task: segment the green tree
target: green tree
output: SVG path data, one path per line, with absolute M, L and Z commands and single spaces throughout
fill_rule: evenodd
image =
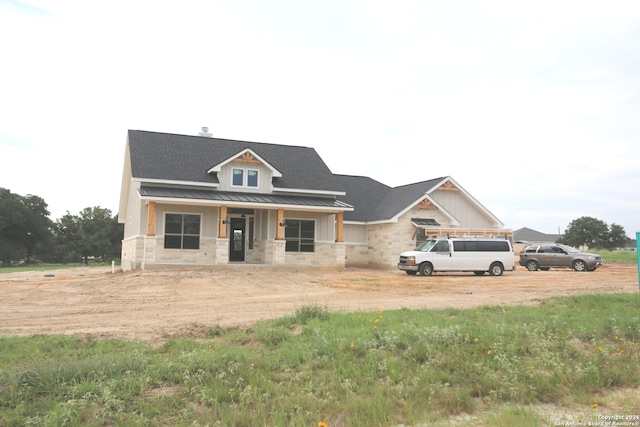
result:
M 98 257 L 103 260 L 119 257 L 123 232 L 123 228 L 117 221 L 117 216 L 113 216 L 109 209 L 97 207 L 83 209 L 78 215 L 72 215 L 68 212 L 56 222 L 56 236 L 60 262 L 65 262 L 76 259 L 81 259 L 87 264 L 89 257 Z
M 616 248 L 625 247 L 629 243 L 631 239 L 627 236 L 624 227 L 614 223 L 612 223 L 610 227 L 608 245 L 603 248 L 612 250 Z
M 624 246 L 628 241 L 624 228 L 616 224 L 612 224 L 610 228 L 604 221 L 594 218 L 585 216 L 572 221 L 566 230 L 564 235 L 559 241 L 572 246 L 579 247 L 585 245 L 589 247 L 607 249 L 615 249 L 613 248 Z
M 38 250 L 43 251 L 51 241 L 52 233 L 52 221 L 48 218 L 49 214 L 47 203 L 40 197 L 32 195 L 22 196 L 11 192 L 7 189 L 0 188 L 0 256 L 4 264 L 8 264 L 12 260 L 24 257 L 28 262 Z

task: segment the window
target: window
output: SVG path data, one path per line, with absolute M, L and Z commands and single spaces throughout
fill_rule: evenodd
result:
M 311 220 L 294 220 L 288 219 L 286 222 L 285 235 L 286 245 L 285 250 L 288 252 L 314 252 L 315 226 L 315 221 Z
M 259 181 L 259 171 L 251 169 L 246 170 L 244 169 L 234 168 L 232 171 L 232 186 L 257 188 Z
M 256 170 L 248 170 L 247 173 L 247 186 L 250 187 L 258 187 L 258 171 Z
M 165 219 L 165 234 L 164 249 L 199 249 L 200 231 L 200 223 L 201 219 L 200 215 L 194 214 L 166 214 Z
M 471 240 L 467 241 L 453 241 L 454 249 L 457 252 L 510 252 L 510 246 L 506 240 L 486 241 L 476 241 Z
M 449 242 L 445 240 L 440 240 L 442 241 L 438 241 L 432 250 L 432 252 L 449 252 Z
M 235 186 L 243 186 L 244 184 L 244 170 L 242 169 L 233 169 L 232 185 Z

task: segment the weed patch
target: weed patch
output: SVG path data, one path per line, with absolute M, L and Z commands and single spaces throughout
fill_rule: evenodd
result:
M 410 310 L 384 311 L 375 308 L 361 313 L 331 313 L 321 306 L 304 306 L 285 318 L 260 323 L 247 330 L 225 329 L 217 325 L 190 327 L 188 335 L 171 339 L 156 347 L 140 342 L 117 340 L 99 341 L 86 337 L 64 336 L 0 337 L 0 426 L 29 425 L 177 425 L 237 425 L 438 425 L 518 425 L 545 426 L 560 419 L 558 414 L 535 409 L 548 407 L 577 408 L 583 421 L 611 408 L 612 413 L 638 414 L 640 407 L 636 399 L 607 400 L 605 396 L 640 388 L 640 320 L 637 294 L 610 294 L 550 299 L 540 306 L 482 307 L 466 310 Z

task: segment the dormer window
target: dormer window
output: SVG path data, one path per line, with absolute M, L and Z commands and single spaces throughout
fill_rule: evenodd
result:
M 238 187 L 258 188 L 259 176 L 259 171 L 254 169 L 232 168 L 232 185 Z

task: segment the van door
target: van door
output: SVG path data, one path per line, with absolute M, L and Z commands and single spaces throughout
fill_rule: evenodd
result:
M 439 240 L 431 249 L 430 251 L 432 254 L 431 260 L 435 271 L 447 271 L 452 269 L 452 262 L 450 242 L 447 240 Z

